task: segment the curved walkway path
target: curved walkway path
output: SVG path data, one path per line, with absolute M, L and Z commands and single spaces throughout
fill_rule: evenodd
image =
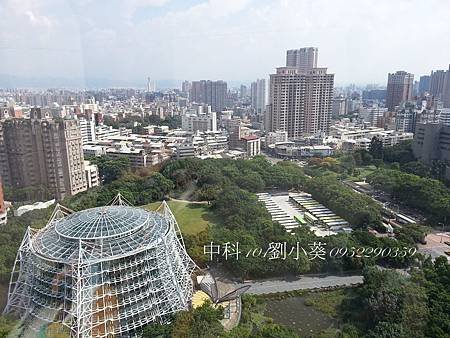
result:
M 363 282 L 363 276 L 358 275 L 354 276 L 327 276 L 323 277 L 311 276 L 301 276 L 297 279 L 289 280 L 284 279 L 280 280 L 275 280 L 251 281 L 238 284 L 238 286 L 251 285 L 251 288 L 246 292 L 250 294 L 266 294 L 289 291 L 331 287 L 340 286 L 350 286 L 355 284 L 359 284 Z

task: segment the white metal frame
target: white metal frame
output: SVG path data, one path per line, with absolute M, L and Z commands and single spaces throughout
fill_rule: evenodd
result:
M 180 229 L 167 203 L 163 202 L 156 212 L 146 212 L 148 216 L 142 226 L 110 237 L 102 238 L 78 238 L 66 237 L 54 228 L 61 222 L 66 222 L 76 216 L 73 211 L 58 204 L 45 228 L 38 230 L 28 228 L 18 251 L 11 277 L 8 300 L 4 313 L 16 312 L 21 315 L 26 328 L 36 331 L 42 330 L 48 323 L 59 323 L 73 337 L 135 337 L 142 327 L 152 322 L 166 323 L 174 312 L 189 309 L 193 291 L 192 273 L 197 267 L 186 251 Z M 121 208 L 131 208 L 130 203 L 119 194 L 107 206 L 98 211 L 98 219 L 92 221 L 92 227 L 102 227 L 102 215 L 110 210 L 121 213 Z M 46 247 L 46 238 L 53 239 L 65 247 L 52 254 Z M 139 209 L 139 218 L 143 212 Z

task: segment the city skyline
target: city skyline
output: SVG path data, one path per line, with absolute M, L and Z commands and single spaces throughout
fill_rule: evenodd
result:
M 392 2 L 384 1 L 362 3 L 358 1 L 334 1 L 332 5 L 327 1 L 259 1 L 245 0 L 217 1 L 137 0 L 122 2 L 110 2 L 87 0 L 77 2 L 46 0 L 32 0 L 24 1 L 8 0 L 0 5 L 5 18 L 0 25 L 1 86 L 39 86 L 46 87 L 53 83 L 78 87 L 124 86 L 145 87 L 148 75 L 157 81 L 159 87 L 167 87 L 159 80 L 210 79 L 249 83 L 258 78 L 268 78 L 274 67 L 284 63 L 286 50 L 312 46 L 319 48 L 321 55 L 320 63 L 328 66 L 330 72 L 336 74 L 336 85 L 355 84 L 386 83 L 386 74 L 401 69 L 418 76 L 431 74 L 431 70 L 448 69 L 450 47 L 442 43 L 450 33 L 450 28 L 441 24 L 450 9 L 450 3 L 440 0 L 425 3 L 413 0 Z M 417 48 L 422 40 L 428 42 L 421 48 Z M 433 46 L 433 54 L 425 45 Z

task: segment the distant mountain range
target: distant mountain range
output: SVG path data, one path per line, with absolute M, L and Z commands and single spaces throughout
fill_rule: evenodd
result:
M 96 78 L 74 78 L 52 77 L 41 78 L 33 77 L 24 77 L 5 74 L 0 74 L 0 88 L 33 88 L 37 89 L 54 88 L 92 89 L 117 87 L 144 88 L 146 87 L 146 77 L 143 78 L 142 82 L 127 80 L 115 80 Z M 182 80 L 162 79 L 164 80 L 156 80 L 156 85 L 158 89 L 175 88 L 181 88 L 181 84 Z
M 40 78 L 42 77 L 26 77 L 4 74 L 0 74 L 0 88 L 25 88 L 36 89 L 57 88 L 80 89 L 119 88 L 146 88 L 146 76 L 143 77 L 142 81 L 124 80 L 115 80 L 96 78 L 74 78 L 52 77 Z M 156 85 L 157 89 L 177 88 L 181 88 L 181 84 L 183 80 L 171 79 L 156 79 Z M 241 84 L 245 84 L 249 85 L 250 81 L 227 81 L 229 87 L 237 87 Z

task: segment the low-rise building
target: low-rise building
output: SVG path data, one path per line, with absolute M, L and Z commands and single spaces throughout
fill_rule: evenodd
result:
M 247 136 L 241 137 L 241 141 L 242 141 L 244 146 L 243 147 L 246 152 L 247 156 L 247 157 L 251 157 L 255 156 L 260 155 L 261 151 L 261 140 L 258 136 L 250 135 L 252 136 Z
M 330 127 L 330 134 L 324 141 L 325 144 L 335 144 L 336 148 L 344 150 L 364 149 L 368 149 L 371 141 L 373 137 L 377 137 L 382 141 L 384 146 L 391 146 L 403 141 L 412 139 L 414 134 L 409 132 L 405 132 L 393 130 L 384 130 L 386 129 L 370 126 L 360 126 L 352 124 L 338 124 Z
M 202 157 L 216 155 L 220 154 L 228 150 L 228 135 L 224 132 L 219 131 L 217 132 L 198 132 L 194 135 L 189 134 L 178 140 L 175 146 L 175 156 L 178 158 L 191 157 L 195 156 L 198 157 Z
M 103 140 L 107 140 L 111 138 L 111 137 L 120 136 L 121 134 L 120 130 L 118 129 L 114 129 L 113 127 L 104 125 L 100 125 L 100 126 L 95 127 L 95 140 L 99 140 L 99 141 Z
M 272 132 L 268 132 L 265 136 L 265 143 L 266 147 L 270 145 L 278 143 L 287 142 L 288 140 L 288 135 L 287 131 L 283 131 L 279 130 L 279 131 Z
M 101 156 L 105 154 L 105 148 L 102 146 L 94 144 L 87 144 L 83 145 L 83 152 L 85 157 L 93 157 L 93 156 L 97 157 Z
M 195 157 L 196 153 L 196 148 L 193 143 L 189 142 L 185 142 L 187 143 L 181 143 L 176 146 L 176 150 L 175 154 L 177 159 L 179 159 L 191 157 Z
M 84 161 L 85 172 L 88 188 L 88 189 L 94 187 L 99 186 L 100 184 L 100 179 L 99 175 L 98 166 L 90 163 L 89 161 Z
M 217 118 L 215 112 L 211 112 L 207 114 L 187 114 L 182 117 L 182 130 L 194 133 L 198 131 L 203 132 L 211 131 L 216 133 L 217 129 Z
M 290 158 L 294 159 L 300 158 L 319 157 L 323 157 L 332 156 L 334 151 L 332 147 L 324 145 L 306 146 L 300 146 L 293 142 L 282 142 L 284 143 L 279 143 L 269 146 L 269 148 L 272 154 L 278 157 L 285 158 Z
M 129 160 L 132 167 L 147 167 L 149 163 L 147 161 L 148 156 L 146 152 L 142 149 L 131 148 L 124 146 L 114 148 L 106 148 L 106 155 L 112 158 L 126 158 Z

